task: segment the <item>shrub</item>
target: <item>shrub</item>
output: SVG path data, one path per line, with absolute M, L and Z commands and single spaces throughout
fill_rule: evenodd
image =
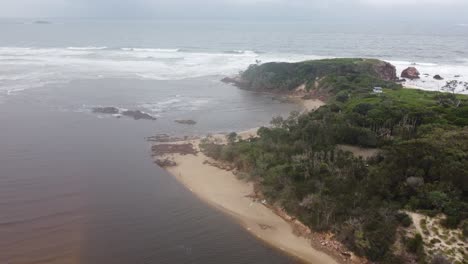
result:
M 397 221 L 404 227 L 410 227 L 413 222 L 410 216 L 407 215 L 409 214 L 403 213 L 397 213 L 396 216 Z
M 424 254 L 424 246 L 422 237 L 419 233 L 414 236 L 414 237 L 407 240 L 406 243 L 406 247 L 408 251 L 416 255 L 420 261 L 424 259 L 425 252 Z
M 442 225 L 447 228 L 453 229 L 457 228 L 461 221 L 460 216 L 456 215 L 447 215 L 446 220 L 445 218 L 442 222 Z
M 464 237 L 467 238 L 468 236 L 468 220 L 464 220 L 462 224 L 462 232 Z
M 443 256 L 439 254 L 438 255 L 434 256 L 430 263 L 431 264 L 450 264 L 452 263 Z

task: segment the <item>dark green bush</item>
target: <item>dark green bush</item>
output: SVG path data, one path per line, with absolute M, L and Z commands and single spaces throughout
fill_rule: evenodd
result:
M 408 214 L 399 212 L 401 213 L 399 213 L 396 214 L 396 218 L 397 220 L 402 226 L 407 227 L 411 226 L 413 223 L 412 219 L 411 218 Z

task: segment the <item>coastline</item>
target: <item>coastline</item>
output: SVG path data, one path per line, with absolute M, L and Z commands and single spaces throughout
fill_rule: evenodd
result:
M 164 168 L 189 190 L 203 201 L 237 220 L 243 227 L 258 239 L 283 252 L 296 258 L 305 263 L 351 263 L 355 262 L 353 257 L 345 257 L 343 252 L 326 246 L 334 243 L 326 239 L 314 239 L 309 229 L 296 220 L 293 220 L 283 212 L 279 214 L 277 209 L 255 199 L 254 184 L 237 178 L 231 170 L 226 170 L 218 166 L 213 166 L 216 162 L 199 151 L 199 144 L 202 139 L 189 139 L 180 141 L 165 143 L 174 144 L 192 144 L 194 149 L 198 152 L 197 155 L 173 153 L 157 156 L 157 158 L 169 159 L 176 165 Z M 303 105 L 304 111 L 312 111 L 325 104 L 324 102 L 314 99 L 305 100 L 295 97 L 290 97 Z M 237 134 L 245 139 L 256 136 L 257 128 L 240 132 Z M 298 229 L 306 229 L 307 236 L 296 235 Z M 225 135 L 212 135 L 221 141 L 225 140 Z

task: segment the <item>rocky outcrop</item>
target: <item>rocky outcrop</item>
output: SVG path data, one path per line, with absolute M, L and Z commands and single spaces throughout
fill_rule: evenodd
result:
M 235 76 L 233 77 L 226 77 L 221 80 L 223 82 L 228 84 L 232 84 L 236 86 L 241 88 L 245 88 L 249 87 L 249 83 L 241 78 L 241 76 Z
M 418 70 L 414 67 L 408 67 L 401 73 L 401 77 L 411 79 L 418 79 L 420 78 L 420 74 Z
M 171 143 L 183 141 L 199 139 L 199 137 L 193 136 L 191 136 L 177 137 L 166 134 L 158 134 L 154 136 L 152 136 L 147 138 L 147 141 L 154 142 L 163 143 L 167 143 L 171 142 Z
M 437 74 L 437 76 L 436 74 L 433 78 L 436 80 L 443 80 L 444 78 Z
M 167 158 L 163 159 L 155 159 L 155 161 L 154 162 L 159 166 L 163 168 L 173 167 L 177 166 L 177 163 L 174 161 Z
M 188 125 L 195 125 L 197 122 L 193 120 L 175 120 L 174 122 L 181 124 Z
M 119 114 L 119 109 L 115 107 L 96 107 L 92 109 L 93 114 L 94 113 L 107 114 Z
M 169 143 L 170 144 L 159 144 L 153 145 L 151 149 L 154 157 L 158 157 L 166 155 L 174 154 L 187 155 L 191 154 L 193 155 L 197 155 L 198 151 L 197 151 L 192 143 L 173 144 Z
M 122 117 L 120 116 L 125 116 L 130 117 L 136 120 L 141 120 L 139 119 L 148 120 L 156 120 L 156 118 L 150 115 L 139 110 L 126 110 L 121 112 L 120 108 L 114 107 L 96 107 L 92 108 L 92 113 L 105 114 L 110 114 L 114 115 L 118 118 Z
M 373 64 L 373 66 L 374 70 L 381 79 L 388 81 L 394 81 L 398 80 L 397 74 L 395 66 L 387 62 L 383 61 L 379 61 L 378 63 Z
M 122 112 L 122 115 L 133 118 L 133 119 L 138 120 L 142 119 L 147 120 L 156 120 L 156 118 L 148 114 L 138 110 L 127 110 Z

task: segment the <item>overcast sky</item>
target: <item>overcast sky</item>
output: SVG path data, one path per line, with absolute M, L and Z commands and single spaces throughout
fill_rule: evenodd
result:
M 468 12 L 468 0 L 0 0 L 0 17 L 71 17 L 136 18 L 219 18 L 223 17 L 234 18 L 275 18 L 282 17 L 291 18 L 310 19 L 328 17 L 356 18 L 371 17 L 381 18 L 400 17 L 406 17 L 410 19 L 447 19 L 464 23 Z

